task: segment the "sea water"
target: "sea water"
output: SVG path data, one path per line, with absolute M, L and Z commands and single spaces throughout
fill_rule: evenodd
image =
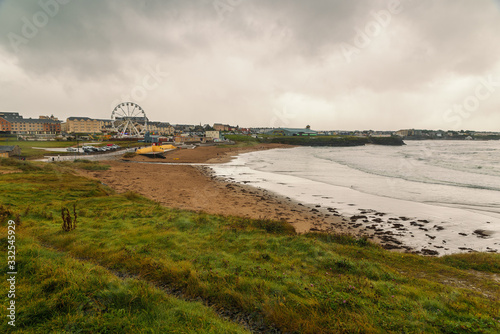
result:
M 211 166 L 217 175 L 275 192 L 306 204 L 334 208 L 341 214 L 348 217 L 368 211 L 384 213 L 383 220 L 377 227 L 387 229 L 400 217 L 406 217 L 396 223 L 405 225 L 397 235 L 398 239 L 417 250 L 425 248 L 437 250 L 441 254 L 474 251 L 500 252 L 500 141 L 407 141 L 405 146 L 383 146 L 371 145 L 356 147 L 301 147 L 260 151 L 243 154 L 227 164 Z M 426 221 L 425 226 L 421 223 L 413 224 L 419 220 Z

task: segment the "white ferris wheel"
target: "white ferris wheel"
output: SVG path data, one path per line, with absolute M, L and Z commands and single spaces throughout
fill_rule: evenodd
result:
M 112 112 L 111 117 L 112 122 L 113 130 L 117 132 L 119 136 L 124 137 L 132 137 L 141 136 L 145 134 L 147 129 L 147 120 L 148 120 L 144 111 L 140 106 L 135 103 L 131 102 L 122 102 L 116 106 Z

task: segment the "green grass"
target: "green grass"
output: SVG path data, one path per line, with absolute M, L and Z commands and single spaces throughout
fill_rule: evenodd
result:
M 235 141 L 237 144 L 254 145 L 261 143 L 276 143 L 303 146 L 358 146 L 367 144 L 390 145 L 404 145 L 404 142 L 398 137 L 367 137 L 345 136 L 338 135 L 334 136 L 278 136 L 263 134 L 257 139 L 247 135 L 224 135 L 227 139 Z
M 22 224 L 18 233 L 24 266 L 39 266 L 22 272 L 26 283 L 18 288 L 24 294 L 19 303 L 19 323 L 27 332 L 53 328 L 61 332 L 72 318 L 75 331 L 80 320 L 88 333 L 103 325 L 108 331 L 133 330 L 144 325 L 150 315 L 155 325 L 167 325 L 177 313 L 170 310 L 173 301 L 199 313 L 182 313 L 189 328 L 181 327 L 180 332 L 189 332 L 199 315 L 218 326 L 229 326 L 200 304 L 179 301 L 153 286 L 162 286 L 194 299 L 199 298 L 219 309 L 239 314 L 285 332 L 298 333 L 498 333 L 500 329 L 500 285 L 497 280 L 500 269 L 500 254 L 465 254 L 434 258 L 387 251 L 365 240 L 342 235 L 315 233 L 297 235 L 289 224 L 282 222 L 219 216 L 169 209 L 133 193 L 117 194 L 99 182 L 69 174 L 70 166 L 55 166 L 51 169 L 44 168 L 0 176 L 0 202 L 14 215 L 19 213 Z M 62 207 L 70 207 L 77 202 L 78 221 L 76 231 L 62 232 L 60 213 Z M 0 241 L 5 250 L 6 239 L 4 227 Z M 142 291 L 147 287 L 149 292 L 154 298 L 145 298 Z M 80 281 L 79 267 L 88 274 Z M 118 280 L 114 274 L 134 279 Z M 41 255 L 35 262 L 32 249 Z M 205 326 L 197 332 L 209 332 Z M 88 320 L 81 317 L 88 312 Z M 102 309 L 110 311 L 103 316 Z
M 76 159 L 73 161 L 59 161 L 48 164 L 40 162 L 33 162 L 23 161 L 13 158 L 0 158 L 0 166 L 2 166 L 4 170 L 15 171 L 21 170 L 22 171 L 49 171 L 70 172 L 74 169 L 95 170 L 109 170 L 110 166 L 101 163 L 97 161 L 93 161 L 84 159 Z
M 1 138 L 0 145 L 18 145 L 21 149 L 21 156 L 28 158 L 40 158 L 49 153 L 49 151 L 39 149 L 35 149 L 32 147 L 49 148 L 62 148 L 69 147 L 75 145 L 76 147 L 76 142 L 58 141 L 21 141 L 14 139 L 5 140 L 5 138 Z M 59 154 L 63 155 L 67 154 L 67 152 L 56 152 Z
M 16 246 L 18 250 L 16 259 L 18 268 L 15 299 L 17 308 L 15 332 L 22 333 L 53 333 L 57 332 L 78 333 L 237 333 L 247 333 L 241 327 L 220 319 L 214 311 L 199 302 L 186 302 L 170 296 L 146 281 L 133 278 L 120 278 L 108 270 L 90 262 L 72 258 L 69 254 L 44 247 L 26 233 L 18 234 Z M 0 330 L 4 333 L 14 332 L 13 328 L 5 321 L 1 321 Z M 7 247 L 2 239 L 2 247 Z M 2 228 L 3 236 L 7 229 Z
M 238 147 L 243 148 L 248 147 L 252 147 L 257 145 L 261 142 L 257 139 L 252 137 L 253 136 L 243 135 L 225 135 L 223 136 L 227 139 L 235 142 L 235 144 L 231 145 L 217 145 L 220 147 L 232 147 L 230 148 Z
M 241 135 L 236 134 L 232 135 L 224 135 L 225 138 L 236 142 L 258 142 L 258 139 L 248 135 Z
M 0 145 L 18 145 L 21 149 L 21 156 L 30 159 L 44 158 L 42 157 L 47 154 L 70 155 L 74 155 L 74 152 L 70 152 L 48 151 L 34 148 L 32 147 L 49 148 L 58 148 L 77 147 L 77 141 L 20 141 L 15 138 L 6 138 L 2 137 L 0 140 Z M 133 141 L 105 141 L 92 145 L 97 147 L 101 146 L 105 146 L 108 144 L 116 144 L 122 147 L 135 147 L 143 145 L 145 143 L 138 143 L 136 139 Z M 78 141 L 79 148 L 91 142 L 98 142 L 96 141 L 90 141 L 86 142 Z

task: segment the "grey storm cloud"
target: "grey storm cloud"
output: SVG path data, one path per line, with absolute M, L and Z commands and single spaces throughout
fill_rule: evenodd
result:
M 2 4 L 0 15 L 2 19 L 2 31 L 9 32 L 2 35 L 4 51 L 12 52 L 25 69 L 41 73 L 68 69 L 82 75 L 98 75 L 115 72 L 124 62 L 136 55 L 146 52 L 164 53 L 170 55 L 184 53 L 185 43 L 174 40 L 167 32 L 179 19 L 178 4 L 158 1 L 54 1 L 7 1 Z M 39 28 L 36 21 L 36 14 L 49 12 L 47 23 Z
M 396 129 L 406 127 L 444 128 L 457 126 L 493 129 L 492 124 L 499 121 L 500 87 L 466 117 L 462 115 L 460 124 L 450 122 L 443 116 L 451 105 L 461 102 L 473 93 L 479 79 L 491 75 L 499 75 L 500 32 L 500 0 L 443 0 L 306 1 L 224 0 L 163 1 L 157 0 L 48 0 L 30 1 L 0 0 L 0 70 L 6 74 L 0 81 L 0 109 L 24 111 L 31 114 L 54 113 L 63 118 L 77 114 L 94 117 L 105 117 L 114 101 L 133 94 L 149 80 L 148 73 L 155 68 L 169 73 L 138 98 L 155 119 L 176 122 L 232 122 L 250 126 L 302 126 L 307 123 L 318 128 L 365 128 Z

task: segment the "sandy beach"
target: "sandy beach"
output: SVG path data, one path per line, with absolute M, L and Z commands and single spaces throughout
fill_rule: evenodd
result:
M 287 148 L 292 146 L 261 144 L 249 147 L 222 147 L 210 146 L 176 150 L 167 153 L 165 159 L 138 156 L 128 159 L 118 159 L 104 162 L 112 167 L 106 171 L 81 171 L 85 176 L 97 179 L 109 186 L 119 193 L 133 191 L 169 207 L 227 216 L 239 216 L 257 219 L 284 220 L 292 224 L 298 233 L 313 231 L 320 231 L 349 234 L 358 237 L 365 237 L 380 244 L 385 248 L 399 251 L 414 252 L 427 255 L 439 255 L 453 244 L 452 235 L 448 235 L 443 224 L 433 224 L 426 226 L 429 222 L 423 218 L 396 216 L 369 209 L 359 209 L 353 214 L 345 215 L 344 211 L 328 205 L 311 205 L 296 199 L 280 195 L 269 190 L 248 185 L 244 182 L 215 176 L 215 172 L 207 165 L 227 162 L 241 153 L 279 148 Z M 400 239 L 405 235 L 421 241 L 421 247 L 416 248 Z M 477 251 L 467 246 L 462 246 L 461 251 Z M 485 251 L 495 251 L 491 247 Z M 444 240 L 437 238 L 438 233 Z M 481 239 L 485 236 L 478 234 Z
M 282 144 L 259 144 L 252 146 L 235 147 L 227 146 L 222 147 L 218 146 L 200 146 L 193 149 L 178 149 L 166 152 L 165 159 L 147 157 L 139 155 L 133 158 L 125 159 L 129 161 L 142 162 L 184 163 L 222 163 L 227 162 L 239 154 L 255 151 L 279 148 L 289 148 L 294 146 Z
M 247 147 L 218 147 L 214 146 L 198 147 L 194 149 L 182 149 L 168 152 L 165 159 L 152 158 L 139 156 L 129 159 L 104 161 L 112 167 L 106 171 L 81 171 L 82 175 L 99 180 L 119 193 L 133 191 L 169 207 L 211 213 L 209 214 L 239 216 L 257 219 L 285 220 L 292 224 L 298 233 L 303 233 L 309 231 L 332 231 L 342 233 L 348 232 L 350 228 L 348 219 L 343 217 L 334 210 L 326 211 L 309 207 L 285 197 L 260 189 L 221 179 L 214 176 L 210 168 L 202 165 L 173 165 L 168 163 L 205 164 L 222 163 L 227 162 L 240 153 L 278 148 L 287 148 L 292 146 L 277 144 L 262 144 L 257 146 Z
M 112 167 L 106 171 L 80 171 L 83 175 L 96 179 L 109 186 L 119 193 L 130 191 L 136 192 L 169 207 L 204 212 L 212 214 L 238 216 L 260 219 L 285 220 L 291 223 L 299 233 L 313 230 L 326 230 L 342 232 L 340 225 L 347 221 L 335 212 L 325 214 L 284 197 L 256 188 L 218 179 L 212 175 L 210 168 L 202 166 L 154 164 L 126 161 L 106 161 Z
M 166 159 L 138 156 L 128 159 L 104 161 L 112 167 L 106 171 L 80 171 L 85 176 L 99 180 L 119 193 L 133 191 L 169 207 L 227 216 L 239 216 L 257 219 L 284 220 L 292 224 L 298 233 L 313 231 L 321 231 L 348 234 L 358 237 L 365 236 L 389 249 L 411 252 L 411 248 L 405 246 L 391 236 L 392 232 L 383 232 L 367 229 L 361 230 L 356 218 L 342 216 L 335 208 L 308 205 L 266 190 L 216 177 L 211 168 L 203 165 L 227 162 L 239 154 L 253 151 L 293 147 L 288 145 L 274 144 L 262 144 L 250 147 L 219 147 L 211 146 L 177 150 L 166 153 Z

